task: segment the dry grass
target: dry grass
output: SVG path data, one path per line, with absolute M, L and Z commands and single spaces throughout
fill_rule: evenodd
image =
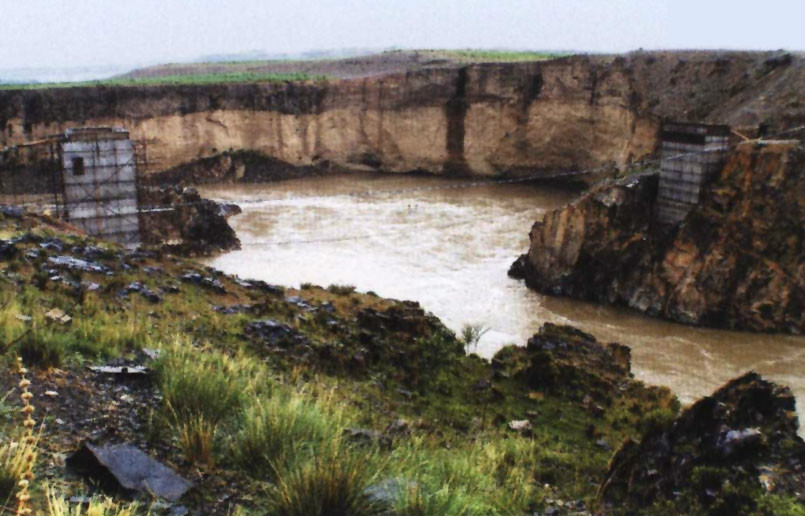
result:
M 47 511 L 47 516 L 134 516 L 140 514 L 150 514 L 149 512 L 143 513 L 139 511 L 139 507 L 136 503 L 128 504 L 115 503 L 111 498 L 91 498 L 89 504 L 85 505 L 81 504 L 71 504 L 62 496 L 53 489 L 46 487 Z

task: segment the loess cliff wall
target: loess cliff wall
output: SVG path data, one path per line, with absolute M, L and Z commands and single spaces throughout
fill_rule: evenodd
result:
M 428 69 L 362 78 L 315 82 L 79 88 L 0 91 L 0 147 L 34 141 L 77 125 L 126 127 L 136 139 L 149 140 L 148 153 L 155 170 L 164 170 L 229 151 L 252 150 L 294 166 L 340 167 L 398 172 L 415 171 L 484 175 L 537 173 L 547 170 L 626 164 L 655 151 L 660 119 L 703 120 L 745 125 L 764 123 L 783 128 L 805 121 L 803 93 L 788 85 L 803 83 L 802 57 L 764 53 L 684 53 L 660 52 L 610 56 L 577 56 L 541 62 L 484 64 Z
M 549 213 L 531 228 L 529 251 L 516 262 L 509 274 L 524 278 L 529 286 L 543 292 L 629 306 L 649 314 L 691 324 L 756 331 L 805 333 L 805 151 L 797 142 L 739 145 L 721 172 L 702 193 L 700 204 L 670 233 L 652 224 L 657 176 L 644 176 L 596 189 L 567 206 Z

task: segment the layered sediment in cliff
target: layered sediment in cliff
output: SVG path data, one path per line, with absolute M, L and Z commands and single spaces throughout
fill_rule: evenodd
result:
M 529 252 L 516 262 L 509 274 L 524 278 L 529 286 L 542 292 L 628 306 L 646 313 L 690 324 L 759 331 L 805 333 L 805 172 L 805 152 L 796 142 L 762 144 L 741 144 L 731 155 L 725 167 L 702 192 L 700 201 L 678 228 L 669 230 L 654 225 L 653 216 L 657 176 L 637 177 L 595 189 L 572 204 L 549 213 L 531 228 Z
M 804 81 L 802 57 L 767 53 L 676 53 L 662 52 L 609 56 L 577 56 L 541 62 L 484 64 L 415 70 L 410 72 L 334 81 L 131 87 L 102 87 L 0 92 L 0 147 L 33 141 L 78 125 L 127 127 L 133 138 L 147 140 L 149 161 L 159 171 L 230 151 L 253 150 L 292 166 L 372 169 L 395 172 L 419 171 L 484 175 L 507 174 L 538 174 L 542 171 L 626 164 L 655 151 L 658 122 L 663 118 L 743 124 L 766 123 L 778 129 L 805 121 L 805 95 L 795 87 Z

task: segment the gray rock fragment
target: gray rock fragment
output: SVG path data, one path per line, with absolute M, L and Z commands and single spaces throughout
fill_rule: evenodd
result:
M 123 444 L 100 446 L 84 443 L 66 462 L 68 468 L 93 479 L 104 489 L 146 493 L 175 503 L 192 487 L 192 483 L 182 477 L 166 466 L 155 460 L 139 449 L 131 445 Z

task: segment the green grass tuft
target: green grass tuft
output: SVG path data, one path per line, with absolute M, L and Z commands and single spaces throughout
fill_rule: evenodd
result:
M 379 514 L 381 507 L 367 494 L 367 488 L 377 480 L 379 472 L 378 457 L 367 449 L 356 450 L 344 444 L 338 438 L 327 443 L 312 459 L 298 462 L 277 472 L 277 479 L 274 485 L 269 491 L 265 509 L 266 513 L 276 516 L 365 516 Z
M 276 393 L 269 398 L 255 401 L 244 413 L 241 427 L 233 439 L 231 449 L 234 462 L 240 467 L 261 478 L 274 479 L 277 472 L 302 459 L 311 457 L 325 443 L 337 438 L 341 431 L 341 414 L 327 411 L 318 403 L 307 400 L 300 395 Z

